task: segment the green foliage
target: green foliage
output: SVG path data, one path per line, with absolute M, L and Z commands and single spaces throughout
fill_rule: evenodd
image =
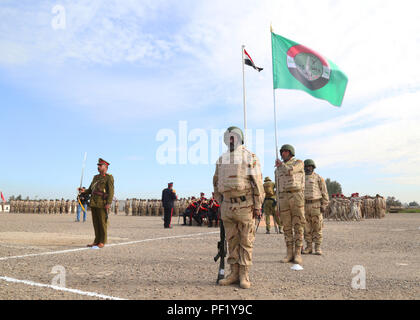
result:
M 402 205 L 402 204 L 399 200 L 392 196 L 393 197 L 389 196 L 388 196 L 386 200 L 386 206 L 388 207 L 392 206 L 397 207 L 401 207 Z
M 332 194 L 337 194 L 337 193 L 341 194 L 342 193 L 342 189 L 341 184 L 336 181 L 330 181 L 332 180 L 328 178 L 325 180 L 327 189 L 328 191 L 329 197 L 330 199 Z

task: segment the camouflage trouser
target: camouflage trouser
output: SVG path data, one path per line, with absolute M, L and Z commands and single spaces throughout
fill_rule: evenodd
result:
M 247 266 L 252 265 L 252 257 L 253 245 L 255 238 L 255 225 L 253 216 L 254 205 L 252 195 L 250 192 L 245 195 L 247 200 L 231 203 L 229 194 L 223 194 L 224 199 L 221 205 L 221 217 L 224 225 L 228 247 L 228 253 L 227 264 L 233 264 L 245 265 Z
M 305 216 L 306 222 L 304 232 L 304 237 L 306 242 L 308 246 L 313 243 L 318 244 L 322 244 L 322 230 L 323 218 L 322 214 L 320 210 L 320 201 L 316 201 L 313 203 L 305 203 Z
M 280 216 L 283 226 L 284 234 L 286 245 L 291 245 L 295 244 L 296 247 L 301 247 L 303 243 L 305 221 L 304 208 L 304 196 L 303 191 L 290 193 L 284 192 L 279 193 Z
M 264 202 L 263 209 L 265 217 L 266 225 L 266 230 L 270 231 L 270 227 L 271 220 L 270 216 L 273 216 L 273 218 L 275 222 L 280 227 L 282 226 L 279 215 L 277 217 L 276 211 L 276 207 L 274 204 L 273 198 L 266 198 Z

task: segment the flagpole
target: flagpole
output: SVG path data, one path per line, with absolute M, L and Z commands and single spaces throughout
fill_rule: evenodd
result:
M 243 99 L 244 117 L 244 144 L 246 147 L 247 143 L 247 128 L 246 109 L 246 98 L 245 79 L 244 60 L 244 51 L 245 45 L 242 45 L 242 63 L 243 81 Z
M 279 159 L 278 143 L 277 138 L 277 125 L 276 106 L 276 102 L 274 84 L 274 67 L 273 54 L 272 43 L 272 39 L 271 40 L 271 44 L 272 62 L 272 68 L 273 86 L 273 100 L 274 116 L 274 120 L 275 138 L 276 158 L 276 160 Z M 272 31 L 273 33 L 272 26 L 272 25 L 270 25 L 270 36 L 272 37 Z
M 273 54 L 273 50 L 272 46 L 273 46 L 272 38 L 272 34 L 273 30 L 272 31 L 272 26 L 270 23 L 270 32 L 271 42 L 272 62 L 272 68 L 273 88 L 273 98 L 274 118 L 275 138 L 276 158 L 276 163 L 278 159 L 279 161 L 279 154 L 277 136 L 277 125 L 276 106 L 276 102 L 274 84 L 274 67 Z M 279 201 L 279 187 L 276 174 L 275 175 L 274 180 L 275 178 L 276 196 L 276 200 Z M 277 206 L 277 208 L 276 215 L 279 216 L 279 206 Z M 275 170 L 275 174 L 277 172 L 276 171 L 277 167 Z

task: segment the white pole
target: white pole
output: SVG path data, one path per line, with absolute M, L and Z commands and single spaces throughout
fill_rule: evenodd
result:
M 274 118 L 275 136 L 275 141 L 276 155 L 276 159 L 279 159 L 279 154 L 277 136 L 277 126 L 276 107 L 276 102 L 274 84 L 274 70 L 273 51 L 272 54 L 272 68 L 273 86 L 273 100 L 274 114 Z M 270 26 L 270 36 L 272 37 L 271 32 L 272 34 L 272 26 Z M 272 43 L 271 44 L 271 52 L 272 50 Z M 272 40 L 270 41 L 272 42 Z
M 272 39 L 272 35 L 273 29 L 272 31 L 272 26 L 270 24 L 271 49 L 272 53 L 272 67 L 273 87 L 273 99 L 274 117 L 275 137 L 276 158 L 277 161 L 279 158 L 279 154 L 277 138 L 277 126 L 276 107 L 276 102 L 274 84 L 274 67 L 273 54 L 273 50 L 272 45 L 273 47 Z M 277 176 L 275 175 L 276 196 L 276 199 L 279 204 L 279 184 L 278 186 Z M 277 205 L 277 211 L 276 213 L 279 217 L 279 208 Z
M 245 147 L 247 143 L 247 128 L 246 109 L 246 97 L 245 80 L 244 61 L 244 51 L 245 45 L 242 45 L 242 62 L 243 80 L 243 99 L 244 117 L 244 143 Z

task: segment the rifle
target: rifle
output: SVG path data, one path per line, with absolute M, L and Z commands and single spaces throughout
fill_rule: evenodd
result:
M 214 259 L 215 262 L 220 259 L 220 261 L 218 275 L 216 283 L 218 284 L 220 279 L 224 279 L 225 269 L 225 260 L 227 248 L 224 225 L 222 220 L 220 220 L 220 240 L 217 245 L 218 249 L 218 252 Z
M 262 214 L 261 213 L 258 217 L 258 222 L 256 228 L 255 233 L 257 233 L 258 229 L 259 226 L 262 218 Z

